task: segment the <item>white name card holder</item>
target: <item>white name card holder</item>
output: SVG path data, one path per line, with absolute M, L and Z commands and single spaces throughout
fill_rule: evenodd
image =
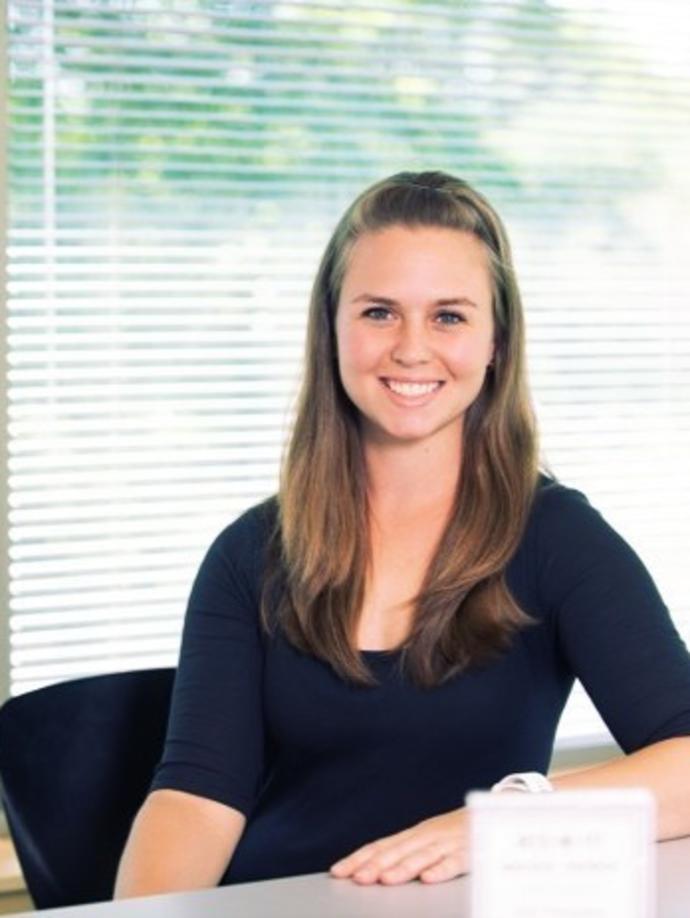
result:
M 644 789 L 564 791 L 540 794 L 472 792 L 467 799 L 471 820 L 472 918 L 653 918 L 655 911 L 655 852 L 656 818 L 654 797 Z

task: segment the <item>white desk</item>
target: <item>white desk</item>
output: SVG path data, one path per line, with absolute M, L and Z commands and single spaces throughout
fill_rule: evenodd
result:
M 51 918 L 334 918 L 421 918 L 470 918 L 469 895 L 470 879 L 466 877 L 440 884 L 427 885 L 417 882 L 388 887 L 377 885 L 361 887 L 349 880 L 334 880 L 324 873 L 197 891 L 44 911 Z M 656 918 L 688 918 L 690 914 L 690 838 L 658 844 L 658 908 Z M 25 912 L 14 918 L 36 918 L 36 913 Z

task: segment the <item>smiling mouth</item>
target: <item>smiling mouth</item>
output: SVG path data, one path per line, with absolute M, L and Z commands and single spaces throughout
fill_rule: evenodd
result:
M 438 390 L 443 385 L 443 381 L 423 382 L 402 382 L 387 378 L 382 378 L 383 384 L 391 391 L 400 396 L 411 398 L 426 396 Z

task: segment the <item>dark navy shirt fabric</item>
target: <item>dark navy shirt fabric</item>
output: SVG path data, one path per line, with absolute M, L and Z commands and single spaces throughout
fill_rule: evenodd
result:
M 332 863 L 362 845 L 462 805 L 469 789 L 486 788 L 511 771 L 547 771 L 557 724 L 575 677 L 580 678 L 618 743 L 627 753 L 661 739 L 690 734 L 690 658 L 647 571 L 634 553 L 578 492 L 543 480 L 520 545 L 507 570 L 507 583 L 517 601 L 538 623 L 517 633 L 509 651 L 492 664 L 471 670 L 432 690 L 417 689 L 399 672 L 399 652 L 363 651 L 363 656 L 380 682 L 376 687 L 356 687 L 339 678 L 328 664 L 296 650 L 278 632 L 268 638 L 260 629 L 258 616 L 263 560 L 277 508 L 274 498 L 249 510 L 219 535 L 208 551 L 194 583 L 189 602 L 165 748 L 151 788 L 173 788 L 213 799 L 240 810 L 249 819 L 222 883 L 232 883 L 327 870 Z

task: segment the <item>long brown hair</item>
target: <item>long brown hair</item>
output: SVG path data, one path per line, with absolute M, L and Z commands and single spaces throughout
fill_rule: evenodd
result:
M 479 395 L 464 415 L 462 474 L 451 515 L 417 596 L 412 630 L 402 649 L 401 664 L 416 685 L 432 688 L 471 665 L 487 661 L 506 648 L 514 631 L 531 621 L 510 595 L 503 574 L 520 541 L 536 488 L 538 470 L 536 432 L 526 379 L 522 307 L 505 227 L 487 200 L 464 181 L 439 171 L 417 173 L 403 172 L 376 183 L 359 195 L 341 218 L 324 252 L 311 294 L 303 381 L 294 426 L 284 459 L 278 501 L 277 525 L 271 545 L 262 603 L 262 622 L 269 631 L 278 623 L 290 644 L 327 662 L 344 678 L 361 685 L 377 683 L 353 643 L 357 622 L 364 599 L 369 547 L 366 477 L 357 411 L 341 385 L 336 359 L 335 314 L 350 253 L 358 237 L 393 225 L 444 227 L 474 234 L 486 248 L 492 281 L 495 353 Z

